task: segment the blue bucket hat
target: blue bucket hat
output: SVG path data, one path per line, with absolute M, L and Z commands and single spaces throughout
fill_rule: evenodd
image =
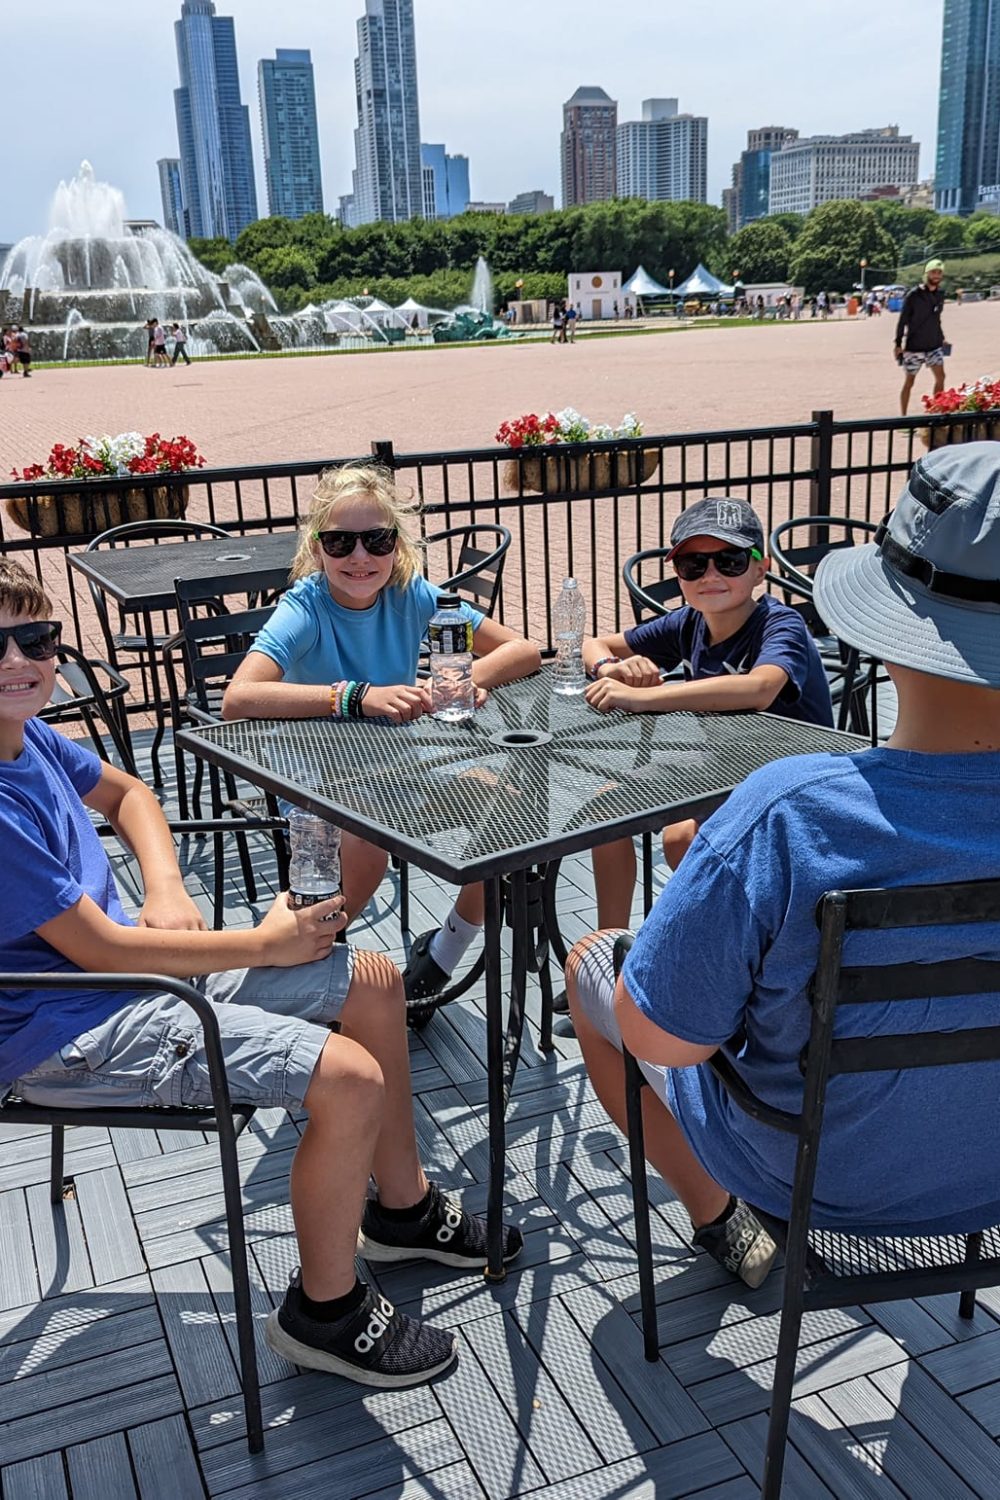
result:
M 841 640 L 881 660 L 954 681 L 1000 688 L 1000 444 L 984 441 L 941 447 L 918 461 L 896 507 L 869 545 L 835 550 L 822 559 L 814 578 L 814 600 L 822 619 Z

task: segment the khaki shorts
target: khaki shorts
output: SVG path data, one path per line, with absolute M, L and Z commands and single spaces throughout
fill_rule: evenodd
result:
M 337 1022 L 350 989 L 354 952 L 348 944 L 336 944 L 329 958 L 291 968 L 238 969 L 193 981 L 217 1009 L 223 1055 L 232 1100 L 262 1107 L 299 1108 L 333 1024 Z M 170 994 L 139 999 L 73 1040 L 13 1083 L 13 1094 L 38 1105 L 69 1108 L 180 1106 L 209 1107 L 213 1103 L 200 1023 L 191 1008 Z

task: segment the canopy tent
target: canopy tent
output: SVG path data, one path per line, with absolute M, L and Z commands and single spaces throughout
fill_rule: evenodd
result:
M 412 296 L 397 306 L 395 310 L 404 320 L 408 327 L 415 327 L 426 328 L 431 319 L 437 320 L 449 316 L 446 311 L 418 303 Z
M 623 294 L 643 297 L 668 296 L 672 294 L 669 288 L 663 286 L 653 279 L 641 264 L 630 278 L 625 283 L 622 288 Z
M 699 262 L 695 269 L 682 284 L 675 289 L 675 296 L 680 299 L 711 298 L 726 298 L 734 296 L 734 287 L 727 285 L 707 271 L 705 267 Z

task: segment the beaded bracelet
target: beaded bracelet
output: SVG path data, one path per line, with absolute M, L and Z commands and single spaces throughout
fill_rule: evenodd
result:
M 363 717 L 362 712 L 362 704 L 370 686 L 370 682 L 361 682 L 357 684 L 356 691 L 352 698 L 350 708 L 350 713 L 352 718 L 359 720 Z
M 607 664 L 617 664 L 621 659 L 614 655 L 608 655 L 597 660 L 588 670 L 587 675 L 592 680 L 597 680 L 599 673 L 601 667 Z
M 340 717 L 342 697 L 347 684 L 343 680 L 336 683 L 332 683 L 330 687 L 330 712 L 332 717 Z

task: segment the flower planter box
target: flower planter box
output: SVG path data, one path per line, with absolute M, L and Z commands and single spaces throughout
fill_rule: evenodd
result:
M 957 442 L 967 442 L 1000 439 L 1000 408 L 995 412 L 983 413 L 983 420 L 974 420 L 971 413 L 968 424 L 959 429 L 952 427 L 918 428 L 920 438 L 925 447 L 931 450 Z M 957 431 L 961 432 L 961 436 L 957 436 Z
M 522 484 L 524 492 L 547 494 L 600 491 L 617 487 L 623 490 L 649 478 L 655 471 L 660 459 L 659 449 L 653 448 L 586 455 L 559 454 L 557 445 L 546 447 L 546 457 L 527 455 L 520 461 L 512 459 L 505 465 L 504 482 L 509 490 L 519 494 Z
M 150 488 L 125 488 L 90 493 L 86 487 L 71 487 L 68 483 L 64 493 L 10 499 L 4 502 L 6 514 L 16 526 L 36 536 L 93 537 L 112 527 L 135 521 L 183 518 L 190 494 L 187 485 L 162 485 Z

